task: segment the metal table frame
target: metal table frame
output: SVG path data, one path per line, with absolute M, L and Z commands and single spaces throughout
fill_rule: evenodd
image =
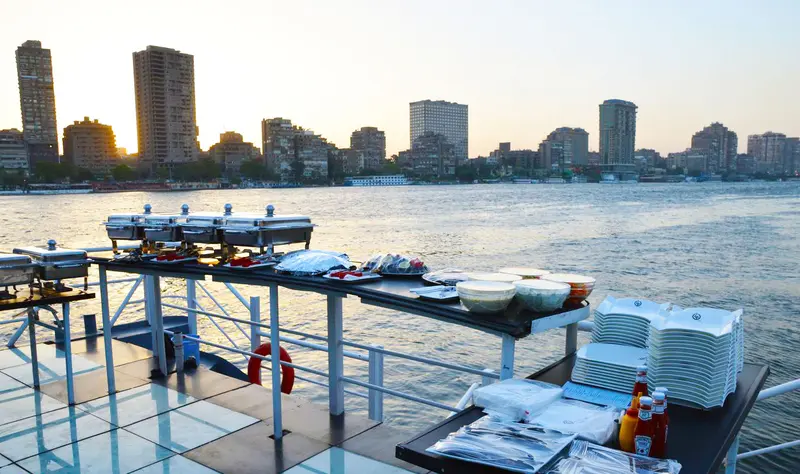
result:
M 26 322 L 18 331 L 12 339 L 14 341 L 21 335 L 26 325 L 29 333 L 33 382 L 34 389 L 40 389 L 40 383 L 38 353 L 36 339 L 36 325 L 55 331 L 63 331 L 66 374 L 67 399 L 70 406 L 75 405 L 73 366 L 71 344 L 70 313 L 70 302 L 94 298 L 94 294 L 77 290 L 61 293 L 54 293 L 47 289 L 37 290 L 45 293 L 39 294 L 33 293 L 29 290 L 23 290 L 22 294 L 28 293 L 28 297 L 0 305 L 0 311 L 8 311 L 18 309 L 26 309 Z M 36 307 L 47 307 L 61 303 L 63 328 L 39 321 L 37 317 Z
M 107 259 L 94 259 L 100 270 L 100 288 L 103 322 L 104 327 L 110 327 L 107 281 L 107 271 L 144 275 L 147 317 L 152 327 L 154 356 L 157 358 L 161 374 L 168 374 L 165 350 L 160 278 L 168 277 L 199 281 L 211 275 L 213 281 L 268 287 L 270 300 L 270 332 L 274 439 L 280 439 L 283 434 L 281 414 L 279 341 L 280 343 L 279 287 L 322 294 L 327 297 L 327 333 L 329 392 L 329 410 L 331 415 L 341 415 L 344 411 L 344 359 L 342 299 L 350 295 L 359 297 L 363 303 L 387 308 L 456 324 L 499 336 L 502 340 L 500 380 L 513 377 L 516 339 L 535 333 L 559 327 L 567 326 L 567 350 L 574 350 L 577 344 L 577 323 L 590 317 L 590 306 L 586 303 L 552 313 L 532 316 L 528 313 L 514 324 L 499 317 L 484 319 L 472 316 L 458 305 L 423 302 L 409 295 L 404 297 L 403 283 L 392 284 L 401 288 L 389 292 L 370 284 L 351 285 L 332 282 L 316 277 L 298 277 L 267 272 L 246 272 L 195 265 L 173 265 L 148 262 L 136 263 L 122 263 Z M 104 331 L 109 394 L 114 391 L 113 357 L 111 353 L 111 331 Z M 423 282 L 415 282 L 414 286 L 420 286 Z

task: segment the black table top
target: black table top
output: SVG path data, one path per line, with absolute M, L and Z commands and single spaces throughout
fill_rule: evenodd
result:
M 683 472 L 692 474 L 715 473 L 725 458 L 728 450 L 738 434 L 769 374 L 769 369 L 766 365 L 745 364 L 739 375 L 736 392 L 729 396 L 722 408 L 705 411 L 679 406 L 674 403 L 669 404 L 670 423 L 667 456 L 681 463 Z M 438 473 L 500 473 L 509 471 L 452 459 L 426 452 L 427 448 L 463 426 L 469 424 L 483 416 L 482 408 L 470 407 L 406 442 L 397 445 L 396 456 L 400 459 Z M 569 380 L 575 357 L 574 353 L 532 375 L 528 378 L 562 385 Z
M 588 302 L 567 306 L 551 313 L 537 313 L 523 309 L 515 300 L 504 313 L 486 315 L 471 313 L 458 303 L 451 304 L 425 301 L 408 292 L 409 289 L 425 285 L 421 279 L 385 278 L 372 282 L 356 284 L 332 281 L 321 277 L 306 277 L 281 274 L 269 269 L 261 269 L 249 271 L 207 266 L 192 263 L 182 264 L 169 264 L 150 261 L 132 263 L 96 258 L 94 262 L 105 267 L 110 271 L 143 274 L 157 274 L 161 276 L 203 280 L 208 275 L 215 281 L 265 286 L 275 284 L 291 289 L 329 294 L 351 295 L 359 297 L 365 303 L 415 314 L 496 334 L 507 334 L 517 338 L 527 337 L 532 331 L 532 325 L 541 325 L 543 329 L 560 326 L 586 319 L 589 315 Z
M 50 305 L 66 303 L 94 298 L 96 294 L 73 289 L 67 292 L 56 292 L 46 289 L 41 290 L 37 289 L 31 290 L 27 288 L 19 291 L 14 299 L 0 300 L 0 311 L 23 309 L 38 306 Z

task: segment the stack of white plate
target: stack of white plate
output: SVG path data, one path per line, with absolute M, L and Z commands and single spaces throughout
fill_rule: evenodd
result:
M 731 312 L 724 310 L 708 308 L 690 308 L 673 312 L 666 318 L 654 318 L 651 324 L 648 351 L 648 385 L 652 389 L 658 386 L 668 387 L 670 400 L 677 400 L 687 405 L 707 409 L 723 405 L 727 396 L 735 391 L 738 374 L 743 364 L 743 333 L 742 310 Z
M 624 345 L 620 345 L 597 343 L 590 343 L 580 348 L 577 352 L 571 378 L 573 382 L 607 389 L 625 393 L 630 393 L 633 389 L 636 379 L 637 367 L 647 364 L 648 350 Z
M 592 342 L 633 346 L 643 348 L 647 347 L 647 340 L 649 333 L 650 322 L 656 317 L 667 317 L 672 307 L 669 303 L 661 304 L 643 299 L 633 298 L 615 298 L 609 295 L 596 309 L 594 315 L 594 328 L 592 332 Z

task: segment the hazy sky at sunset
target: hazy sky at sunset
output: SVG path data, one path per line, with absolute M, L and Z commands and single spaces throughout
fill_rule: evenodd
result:
M 744 152 L 747 135 L 772 130 L 800 136 L 800 1 L 485 1 L 200 1 L 161 1 L 2 0 L 3 26 L 0 31 L 0 128 L 21 127 L 14 49 L 26 40 L 37 39 L 52 52 L 59 129 L 87 115 L 115 127 L 118 145 L 136 150 L 136 127 L 131 53 L 155 44 L 194 54 L 197 113 L 201 146 L 207 150 L 224 130 L 236 130 L 260 147 L 260 119 L 283 116 L 328 138 L 340 147 L 348 147 L 350 132 L 362 126 L 376 126 L 386 132 L 389 155 L 409 146 L 408 102 L 423 99 L 442 99 L 469 104 L 470 156 L 486 155 L 501 141 L 511 141 L 513 148 L 535 148 L 550 131 L 559 126 L 584 127 L 590 134 L 590 149 L 598 149 L 598 104 L 609 97 L 629 100 L 639 105 L 636 145 L 668 152 L 687 148 L 692 133 L 713 121 L 721 121 L 739 134 L 740 151 Z

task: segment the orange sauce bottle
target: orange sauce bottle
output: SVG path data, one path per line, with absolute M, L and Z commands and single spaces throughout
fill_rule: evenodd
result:
M 652 451 L 653 441 L 655 434 L 655 427 L 652 416 L 652 409 L 653 399 L 647 396 L 642 396 L 639 400 L 639 416 L 634 433 L 634 437 L 635 453 L 639 455 L 650 456 Z

